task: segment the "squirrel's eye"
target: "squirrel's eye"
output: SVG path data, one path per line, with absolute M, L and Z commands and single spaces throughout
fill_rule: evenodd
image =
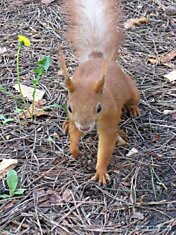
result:
M 102 108 L 100 104 L 98 104 L 96 110 L 97 113 L 100 113 L 102 109 Z
M 72 110 L 71 105 L 67 105 L 69 106 L 67 108 L 70 113 L 72 113 Z

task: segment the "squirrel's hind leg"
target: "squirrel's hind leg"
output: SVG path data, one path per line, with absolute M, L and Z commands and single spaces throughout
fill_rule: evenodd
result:
M 140 110 L 138 106 L 139 105 L 127 105 L 125 106 L 130 116 L 131 117 L 135 117 L 140 115 Z
M 134 97 L 130 99 L 126 102 L 125 107 L 131 117 L 135 117 L 140 115 L 140 110 L 138 106 L 139 100 L 139 95 L 138 93 L 134 96 L 136 96 L 134 99 Z
M 139 91 L 134 83 L 132 83 L 129 79 L 128 82 L 128 98 L 124 106 L 128 112 L 131 117 L 135 117 L 140 115 L 140 110 L 138 106 L 140 100 L 140 96 Z

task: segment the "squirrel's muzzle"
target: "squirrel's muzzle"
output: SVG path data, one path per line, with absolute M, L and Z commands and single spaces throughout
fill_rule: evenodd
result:
M 78 122 L 75 122 L 76 126 L 80 131 L 85 133 L 90 131 L 94 128 L 95 124 L 94 122 L 93 122 L 89 124 L 85 124 L 83 125 Z

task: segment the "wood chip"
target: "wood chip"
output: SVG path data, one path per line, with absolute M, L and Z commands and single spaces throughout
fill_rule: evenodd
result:
M 169 80 L 171 82 L 172 82 L 176 81 L 176 70 L 173 70 L 173 71 L 167 74 L 163 75 L 163 76 Z
M 163 113 L 165 115 L 176 113 L 176 110 L 164 110 Z
M 119 135 L 118 134 L 116 139 L 117 143 L 117 146 L 122 146 L 127 144 L 127 142 Z
M 41 3 L 48 5 L 56 0 L 41 0 Z
M 134 219 L 143 220 L 144 219 L 144 215 L 142 213 L 138 212 L 135 213 L 130 217 Z
M 4 54 L 7 50 L 6 47 L 0 47 L 0 54 Z
M 138 151 L 136 148 L 132 148 L 128 153 L 126 156 L 129 157 L 139 152 Z

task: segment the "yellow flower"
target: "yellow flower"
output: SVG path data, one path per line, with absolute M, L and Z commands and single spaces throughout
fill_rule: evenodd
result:
M 22 43 L 26 46 L 30 46 L 30 40 L 26 37 L 22 35 L 18 35 L 18 41 Z

